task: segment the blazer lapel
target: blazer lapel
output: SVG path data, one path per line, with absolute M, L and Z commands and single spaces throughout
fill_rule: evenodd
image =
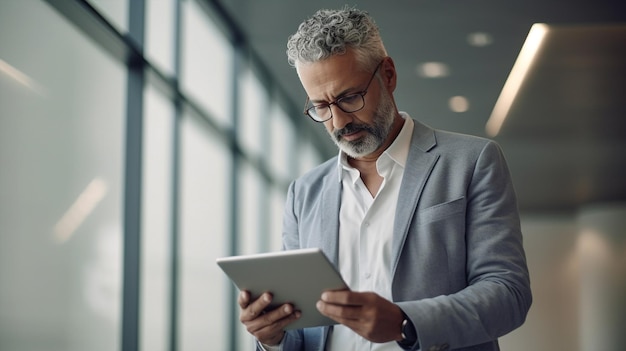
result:
M 341 195 L 341 184 L 337 174 L 338 170 L 335 167 L 335 171 L 330 173 L 326 180 L 327 184 L 323 188 L 323 193 L 321 199 L 322 216 L 320 220 L 321 222 L 321 229 L 319 246 L 326 254 L 331 262 L 338 268 L 339 225 L 339 215 Z
M 439 158 L 438 154 L 429 152 L 436 144 L 436 140 L 434 130 L 414 120 L 415 124 L 411 141 L 410 148 L 404 173 L 400 189 L 394 223 L 393 246 L 392 246 L 394 261 L 392 268 L 392 272 L 394 272 L 399 261 L 400 254 L 406 238 L 407 233 L 425 184 L 436 163 Z

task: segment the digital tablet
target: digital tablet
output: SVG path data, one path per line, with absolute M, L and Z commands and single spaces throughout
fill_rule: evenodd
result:
M 325 255 L 320 248 L 310 248 L 268 253 L 218 258 L 217 263 L 239 289 L 250 291 L 253 300 L 257 299 L 263 292 L 271 292 L 274 300 L 268 309 L 273 309 L 285 303 L 291 303 L 296 309 L 301 311 L 301 317 L 284 329 L 294 329 L 336 324 L 333 320 L 320 314 L 315 306 L 323 291 L 349 289 L 339 273 Z

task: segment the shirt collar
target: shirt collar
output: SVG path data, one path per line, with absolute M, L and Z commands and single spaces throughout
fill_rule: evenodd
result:
M 393 142 L 382 154 L 377 161 L 377 167 L 380 173 L 386 169 L 390 169 L 393 163 L 394 162 L 403 167 L 405 167 L 407 159 L 414 127 L 414 123 L 410 116 L 405 112 L 400 112 L 400 114 L 405 121 L 399 134 Z M 359 172 L 347 163 L 347 154 L 341 150 L 339 150 L 338 161 L 338 181 L 341 182 L 342 178 L 343 170 L 346 170 L 354 183 L 359 178 Z

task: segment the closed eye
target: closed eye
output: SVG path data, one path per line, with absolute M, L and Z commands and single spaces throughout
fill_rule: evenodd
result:
M 329 105 L 328 103 L 323 103 L 321 104 L 317 104 L 313 105 L 316 111 L 321 111 L 326 109 L 330 106 Z
M 363 94 L 357 93 L 353 94 L 350 94 L 340 98 L 340 99 L 337 100 L 337 103 L 343 103 L 350 104 L 355 102 L 360 101 L 361 95 Z

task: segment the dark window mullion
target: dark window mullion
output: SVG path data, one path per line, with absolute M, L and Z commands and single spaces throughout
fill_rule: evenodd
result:
M 145 61 L 141 58 L 135 59 L 131 57 L 128 62 L 126 127 L 124 209 L 123 257 L 122 324 L 122 351 L 139 351 L 139 328 L 141 260 L 141 219 L 142 171 L 143 113 L 144 103 L 143 94 L 145 82 L 144 65 Z M 144 43 L 145 8 L 143 0 L 129 1 L 129 37 L 140 49 Z
M 179 294 L 180 282 L 179 278 L 180 256 L 180 227 L 179 223 L 180 217 L 179 209 L 180 197 L 180 180 L 181 121 L 183 117 L 183 112 L 184 102 L 179 94 L 174 94 L 174 110 L 172 152 L 172 196 L 171 211 L 172 225 L 171 229 L 170 274 L 170 308 L 169 351 L 176 351 L 178 348 L 178 326 Z M 181 71 L 181 43 L 182 7 L 181 0 L 174 0 L 174 70 L 174 90 L 178 92 L 179 88 Z

